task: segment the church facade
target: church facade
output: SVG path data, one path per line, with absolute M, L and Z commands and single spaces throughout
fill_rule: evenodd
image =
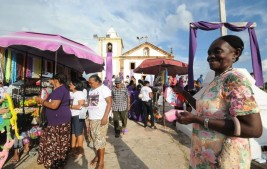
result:
M 112 28 L 110 28 L 107 33 L 105 37 L 98 37 L 98 54 L 104 58 L 105 62 L 105 69 L 101 74 L 102 79 L 106 78 L 107 63 L 107 59 L 108 53 L 112 53 L 112 74 L 116 76 L 123 76 L 124 80 L 127 75 L 131 76 L 135 76 L 137 80 L 141 78 L 143 75 L 141 74 L 133 73 L 133 70 L 142 63 L 143 60 L 148 59 L 163 58 L 170 59 L 174 59 L 172 52 L 168 52 L 148 42 L 145 42 L 123 53 L 124 46 L 123 45 L 123 40 L 122 38 L 118 36 L 117 32 Z

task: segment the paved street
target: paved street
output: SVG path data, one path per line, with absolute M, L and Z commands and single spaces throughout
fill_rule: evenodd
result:
M 170 124 L 165 128 L 159 124 L 157 124 L 158 129 L 143 128 L 141 123 L 137 123 L 129 119 L 128 124 L 129 133 L 119 138 L 114 137 L 113 125 L 110 124 L 107 137 L 107 143 L 105 157 L 105 168 L 108 169 L 184 169 L 188 168 L 189 149 L 190 145 L 190 139 L 184 134 L 175 130 L 175 127 Z M 94 152 L 91 148 L 87 147 L 85 142 L 85 150 L 86 154 L 83 158 L 75 159 L 69 159 L 66 169 L 93 169 L 94 167 L 90 166 L 90 161 L 94 156 Z M 37 169 L 43 169 L 43 165 L 38 165 L 36 161 L 37 155 L 30 156 L 24 155 L 19 163 L 15 164 L 6 163 L 8 164 L 3 169 L 24 169 L 28 168 Z

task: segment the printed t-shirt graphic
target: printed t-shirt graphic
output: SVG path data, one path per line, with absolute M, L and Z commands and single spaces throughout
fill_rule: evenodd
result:
M 98 106 L 99 100 L 99 94 L 94 94 L 96 95 L 89 95 L 88 99 L 89 98 L 88 100 L 89 104 L 89 106 Z

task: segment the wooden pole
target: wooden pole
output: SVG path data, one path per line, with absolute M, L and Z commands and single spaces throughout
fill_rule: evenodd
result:
M 164 97 L 165 90 L 166 76 L 166 70 L 165 68 L 163 75 L 163 79 L 162 77 L 163 81 L 163 87 L 162 85 L 163 94 L 163 126 L 166 127 L 165 116 L 165 95 Z

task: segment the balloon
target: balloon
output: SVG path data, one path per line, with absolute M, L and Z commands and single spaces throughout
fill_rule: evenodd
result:
M 41 136 L 42 134 L 42 130 L 38 130 L 37 132 L 38 136 Z

